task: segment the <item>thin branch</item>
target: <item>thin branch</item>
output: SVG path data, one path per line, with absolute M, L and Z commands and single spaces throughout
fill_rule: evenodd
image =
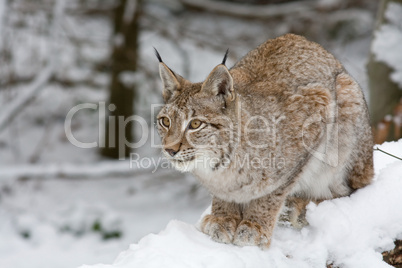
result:
M 29 162 L 32 163 L 37 163 L 39 160 L 41 156 L 41 154 L 46 148 L 47 143 L 49 142 L 51 133 L 52 133 L 52 129 L 54 126 L 51 122 L 51 120 L 46 120 L 46 122 L 44 128 L 45 128 L 42 134 L 42 136 L 36 145 L 31 156 L 29 158 Z
M 388 155 L 402 161 L 402 158 L 396 156 L 380 149 L 377 147 L 373 149 L 376 150 Z
M 5 168 L 0 169 L 0 178 L 6 179 L 21 178 L 40 178 L 42 179 L 59 177 L 60 178 L 77 178 L 81 179 L 88 178 L 97 178 L 114 176 L 125 177 L 133 177 L 133 175 L 138 175 L 156 173 L 170 173 L 173 171 L 159 166 L 161 159 L 150 158 L 150 161 L 154 161 L 155 165 L 147 165 L 147 167 L 141 167 L 138 161 L 109 161 L 92 164 L 74 164 L 72 163 L 35 165 L 22 165 L 8 166 Z
M 254 6 L 250 5 L 220 2 L 221 1 L 205 0 L 201 1 L 197 0 L 179 0 L 183 5 L 190 8 L 226 15 L 237 17 L 248 18 L 252 18 L 263 19 L 289 15 L 302 14 L 311 11 L 319 7 L 319 1 L 314 0 L 306 1 L 293 2 L 280 4 L 262 5 L 258 5 Z
M 47 83 L 51 78 L 53 74 L 54 66 L 50 63 L 36 78 L 31 85 L 29 85 L 27 90 L 24 95 L 20 97 L 7 106 L 0 114 L 0 132 L 4 130 L 12 121 L 24 108 L 37 94 L 41 90 L 42 90 Z

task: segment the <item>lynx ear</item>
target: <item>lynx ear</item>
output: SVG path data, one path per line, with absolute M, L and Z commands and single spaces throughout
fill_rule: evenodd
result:
M 162 59 L 156 48 L 154 48 L 156 57 L 157 57 L 160 63 L 159 66 L 159 71 L 160 75 L 163 85 L 163 89 L 162 93 L 165 103 L 167 103 L 174 93 L 175 91 L 180 90 L 181 85 L 180 83 L 182 82 L 183 78 L 179 75 L 175 74 L 167 65 L 163 63 Z
M 163 85 L 163 89 L 162 93 L 165 103 L 166 101 L 167 103 L 174 93 L 176 91 L 180 90 L 181 87 L 180 82 L 182 80 L 181 76 L 177 75 L 168 67 L 162 62 L 159 65 L 159 71 L 160 75 Z
M 215 96 L 220 94 L 224 95 L 225 99 L 234 100 L 235 96 L 233 85 L 233 79 L 227 68 L 224 64 L 220 64 L 214 68 L 205 81 L 202 86 L 202 91 L 211 95 Z

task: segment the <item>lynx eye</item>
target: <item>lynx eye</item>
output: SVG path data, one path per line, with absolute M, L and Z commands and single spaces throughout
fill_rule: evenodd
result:
M 171 127 L 170 126 L 170 119 L 167 117 L 162 117 L 161 119 L 160 117 L 160 122 L 162 125 L 163 126 L 167 128 Z
M 195 119 L 191 121 L 189 127 L 191 129 L 196 129 L 200 127 L 202 123 L 200 120 L 196 119 Z

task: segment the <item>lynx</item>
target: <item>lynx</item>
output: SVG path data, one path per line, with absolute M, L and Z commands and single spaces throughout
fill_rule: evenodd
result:
M 273 230 L 285 203 L 291 205 L 290 221 L 296 226 L 300 224 L 299 217 L 307 204 L 311 201 L 318 203 L 325 200 L 346 196 L 371 182 L 373 175 L 373 144 L 366 103 L 361 88 L 335 57 L 319 45 L 300 36 L 288 34 L 265 42 L 250 52 L 229 69 L 225 66 L 227 52 L 222 62 L 213 69 L 204 82 L 193 83 L 185 79 L 166 66 L 156 50 L 163 87 L 162 93 L 165 104 L 157 117 L 157 128 L 162 140 L 164 154 L 178 170 L 192 173 L 212 194 L 212 212 L 201 220 L 200 230 L 217 242 L 234 244 L 240 246 L 256 245 L 264 249 L 269 247 Z

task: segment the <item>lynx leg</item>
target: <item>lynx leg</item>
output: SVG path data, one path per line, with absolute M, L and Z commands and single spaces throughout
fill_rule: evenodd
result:
M 268 248 L 271 242 L 271 236 L 281 209 L 285 201 L 287 193 L 282 190 L 279 192 L 275 192 L 267 196 L 253 200 L 243 208 L 243 218 L 237 227 L 233 242 L 235 244 L 239 246 L 254 246 L 256 245 L 264 249 Z
M 361 188 L 371 183 L 374 175 L 373 160 L 373 146 L 374 144 L 371 129 L 367 127 L 363 136 L 360 140 L 356 147 L 358 151 L 354 164 L 349 174 L 349 186 L 354 190 Z
M 309 224 L 306 220 L 306 206 L 309 204 L 310 200 L 305 198 L 297 197 L 293 196 L 289 196 L 286 201 L 287 202 L 287 206 L 290 208 L 289 219 L 290 222 L 294 228 L 300 229 Z
M 359 156 L 362 158 L 358 158 L 354 165 L 349 174 L 349 186 L 354 190 L 356 190 L 365 186 L 371 183 L 374 174 L 373 163 L 372 152 Z
M 239 204 L 226 202 L 215 197 L 214 196 L 212 203 L 212 213 L 204 217 L 201 223 L 201 231 L 206 234 L 210 236 L 215 241 L 222 243 L 232 243 L 237 225 L 241 220 L 241 212 Z

